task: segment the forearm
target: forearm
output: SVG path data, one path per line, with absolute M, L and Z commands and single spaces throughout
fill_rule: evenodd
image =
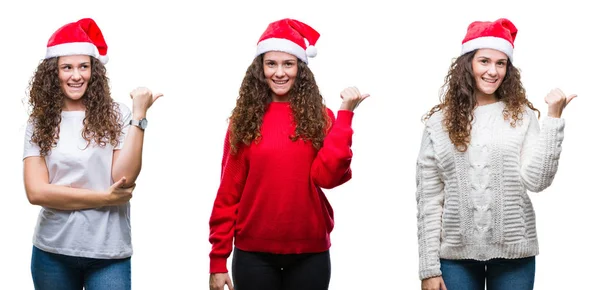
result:
M 349 111 L 345 111 L 339 110 L 338 117 L 331 130 L 324 140 L 323 147 L 319 150 L 311 168 L 311 177 L 316 185 L 323 188 L 332 188 L 340 185 L 351 179 L 352 173 L 350 166 L 353 155 L 351 148 L 353 131 L 351 125 L 353 113 Z
M 37 205 L 49 208 L 64 210 L 77 210 L 95 208 L 101 207 L 107 205 L 108 197 L 107 193 L 87 189 L 75 188 L 51 184 L 41 184 L 26 188 L 27 196 L 31 204 Z
M 126 177 L 125 187 L 133 185 L 141 171 L 142 163 L 142 155 L 144 136 L 144 131 L 135 126 L 130 126 L 123 146 L 119 153 L 118 158 L 114 162 L 112 174 L 113 180 L 118 180 L 123 177 Z M 133 119 L 138 120 L 145 117 L 145 114 L 135 114 L 134 112 Z
M 521 171 L 522 180 L 527 189 L 534 192 L 539 192 L 550 186 L 558 169 L 558 162 L 562 149 L 561 145 L 564 135 L 564 119 L 550 118 L 545 119 L 537 139 L 533 146 L 532 150 L 526 150 L 526 154 Z

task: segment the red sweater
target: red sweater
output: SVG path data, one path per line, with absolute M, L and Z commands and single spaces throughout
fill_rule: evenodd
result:
M 288 137 L 294 133 L 293 116 L 289 103 L 271 102 L 266 110 L 261 129 L 261 141 L 247 146 L 240 146 L 235 156 L 229 152 L 229 132 L 225 139 L 222 167 L 221 183 L 217 193 L 209 223 L 210 231 L 209 241 L 212 245 L 210 255 L 210 273 L 227 273 L 227 258 L 231 255 L 233 240 L 235 236 L 235 246 L 241 250 L 282 254 L 322 252 L 328 250 L 330 246 L 329 235 L 334 226 L 333 211 L 321 188 L 332 188 L 342 184 L 351 179 L 352 174 L 350 166 L 352 156 L 351 145 L 353 131 L 351 127 L 353 111 L 339 110 L 337 121 L 331 110 L 326 109 L 333 124 L 324 141 L 323 147 L 317 151 L 310 142 L 299 140 L 294 142 Z

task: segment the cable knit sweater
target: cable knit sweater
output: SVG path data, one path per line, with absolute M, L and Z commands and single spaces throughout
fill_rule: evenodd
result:
M 509 120 L 504 120 L 502 112 L 505 107 L 503 101 L 478 107 L 474 111 L 470 143 L 466 152 L 459 152 L 451 142 L 443 124 L 443 112 L 437 112 L 427 121 L 417 162 L 416 178 L 417 188 L 416 196 L 418 208 L 419 274 L 420 280 L 441 275 L 439 258 L 487 260 L 495 258 L 523 258 L 538 254 L 535 213 L 526 191 L 539 192 L 550 186 L 557 171 L 564 129 L 564 119 L 547 117 L 543 121 L 541 131 L 535 112 L 526 107 L 522 122 L 511 128 Z

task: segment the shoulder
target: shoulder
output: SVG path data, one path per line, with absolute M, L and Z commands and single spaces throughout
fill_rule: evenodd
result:
M 120 115 L 122 120 L 126 120 L 126 119 L 130 118 L 132 113 L 130 108 L 126 105 L 124 103 L 115 101 L 113 104 L 116 104 L 115 109 Z
M 326 107 L 326 111 L 327 115 L 331 120 L 335 120 L 335 115 L 333 111 L 334 110 L 332 110 L 328 107 Z
M 426 127 L 430 127 L 443 124 L 442 123 L 444 118 L 444 114 L 443 110 L 440 110 L 435 112 L 424 122 Z

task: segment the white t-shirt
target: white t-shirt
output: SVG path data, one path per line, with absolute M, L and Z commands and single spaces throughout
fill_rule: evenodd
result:
M 79 210 L 60 210 L 42 207 L 38 217 L 33 239 L 34 246 L 48 252 L 79 257 L 113 259 L 130 257 L 132 253 L 130 219 L 130 205 L 129 203 L 119 206 L 110 206 L 93 209 Z M 113 151 L 122 148 L 128 130 L 131 117 L 131 110 L 125 105 L 118 102 L 122 119 L 123 129 L 118 148 L 108 144 L 103 148 L 93 142 L 86 148 L 87 143 L 82 136 L 84 111 L 62 111 L 61 116 L 59 139 L 57 145 L 50 150 L 45 159 L 49 175 L 49 183 L 51 184 L 102 191 L 108 189 L 114 182 L 111 175 L 113 158 Z M 33 133 L 33 125 L 30 120 L 26 129 L 23 159 L 32 156 L 40 156 L 40 148 L 30 141 Z

